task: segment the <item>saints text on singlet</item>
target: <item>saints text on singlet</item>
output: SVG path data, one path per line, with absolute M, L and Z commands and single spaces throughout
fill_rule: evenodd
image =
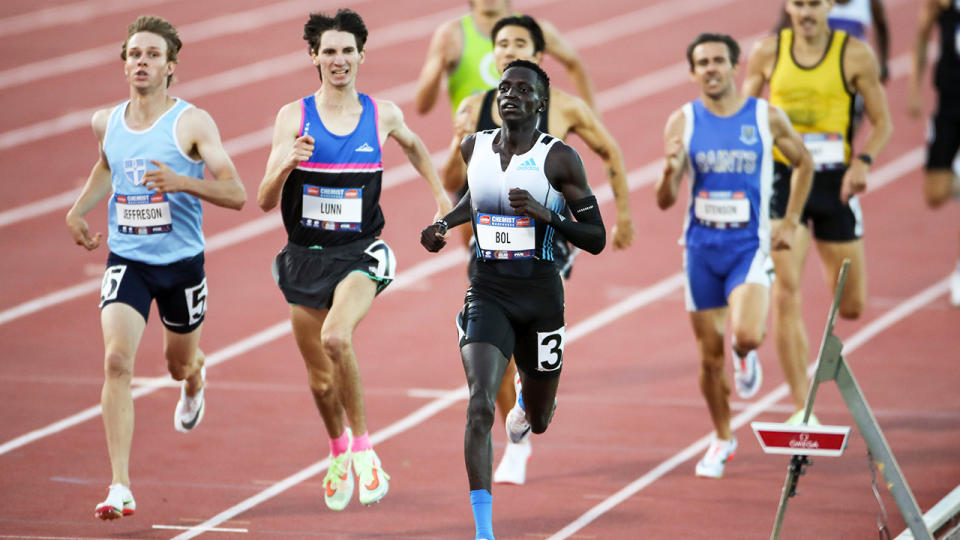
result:
M 501 134 L 500 129 L 476 132 L 474 146 L 467 172 L 467 178 L 472 204 L 474 229 L 477 242 L 477 254 L 480 259 L 504 261 L 509 260 L 535 259 L 554 261 L 553 240 L 556 230 L 547 223 L 541 223 L 529 217 L 517 215 L 509 204 L 509 190 L 518 187 L 527 191 L 547 209 L 562 214 L 566 204 L 562 194 L 552 187 L 545 175 L 544 168 L 549 149 L 557 142 L 556 138 L 542 133 L 529 151 L 521 155 L 513 155 L 506 169 L 501 168 L 501 155 L 493 150 L 493 143 Z
M 727 245 L 742 247 L 756 246 L 768 253 L 770 240 L 769 205 L 773 180 L 772 138 L 769 127 L 768 102 L 749 96 L 739 111 L 729 117 L 719 117 L 708 110 L 700 99 L 688 103 L 682 108 L 685 118 L 684 143 L 689 160 L 691 194 L 689 207 L 684 222 L 684 243 L 692 247 Z
M 300 163 L 287 179 L 282 190 L 281 208 L 289 242 L 303 246 L 326 246 L 343 245 L 362 238 L 372 238 L 378 236 L 384 225 L 384 217 L 379 204 L 382 180 L 382 157 L 377 125 L 378 116 L 375 102 L 365 94 L 358 94 L 363 110 L 356 128 L 348 135 L 335 135 L 325 128 L 317 110 L 315 95 L 301 99 L 302 115 L 300 135 L 308 134 L 314 138 L 314 152 L 308 160 Z
M 176 98 L 176 102 L 145 130 L 132 130 L 125 121 L 125 114 L 130 102 L 125 102 L 112 109 L 104 136 L 103 147 L 111 173 L 112 193 L 109 202 L 109 227 L 108 246 L 113 253 L 125 258 L 155 265 L 169 264 L 198 254 L 204 250 L 204 239 L 202 231 L 202 207 L 199 198 L 186 193 L 159 194 L 146 188 L 144 178 L 145 172 L 158 169 L 153 161 L 161 162 L 177 174 L 202 179 L 204 164 L 202 160 L 195 160 L 186 155 L 177 140 L 176 129 L 181 116 L 194 105 Z

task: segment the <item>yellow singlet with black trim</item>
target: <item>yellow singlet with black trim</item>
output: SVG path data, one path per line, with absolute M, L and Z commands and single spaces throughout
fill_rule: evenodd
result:
M 842 169 L 850 162 L 854 104 L 855 94 L 848 89 L 843 72 L 842 58 L 848 39 L 847 32 L 836 30 L 831 33 L 826 53 L 814 66 L 806 67 L 798 65 L 793 56 L 793 30 L 788 28 L 781 31 L 779 36 L 777 60 L 770 80 L 770 103 L 784 110 L 794 127 L 803 137 L 806 146 L 813 156 L 816 170 Z M 789 163 L 784 156 L 774 147 L 774 157 L 778 162 Z

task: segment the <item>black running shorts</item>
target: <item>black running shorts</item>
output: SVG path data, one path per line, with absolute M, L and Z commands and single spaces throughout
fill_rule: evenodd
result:
M 954 160 L 960 147 L 960 100 L 951 100 L 941 97 L 937 111 L 930 121 L 927 138 L 927 151 L 926 170 L 951 169 Z
M 542 277 L 518 278 L 491 275 L 481 269 L 471 280 L 471 285 L 466 294 L 463 308 L 457 318 L 460 348 L 470 343 L 489 343 L 497 347 L 506 358 L 514 357 L 517 367 L 527 375 L 537 378 L 558 378 L 562 368 L 565 341 L 564 294 L 561 277 L 558 273 L 550 272 Z
M 819 171 L 814 174 L 813 184 L 801 218 L 801 224 L 811 227 L 814 239 L 831 242 L 849 242 L 862 237 L 862 214 L 858 199 L 855 195 L 846 204 L 841 202 L 840 195 L 843 176 L 846 171 L 845 169 Z M 773 191 L 770 201 L 770 219 L 782 219 L 785 214 L 790 192 L 790 183 L 792 168 L 779 162 L 775 162 Z
M 378 295 L 395 278 L 396 260 L 392 251 L 386 243 L 379 239 L 367 238 L 339 246 L 323 247 L 307 247 L 289 243 L 275 257 L 272 267 L 274 279 L 288 303 L 320 310 L 329 309 L 332 304 L 335 288 L 349 274 L 355 272 L 363 273 L 376 282 Z
M 156 300 L 162 323 L 172 332 L 184 334 L 191 332 L 200 326 L 205 317 L 207 293 L 203 253 L 166 265 L 153 265 L 124 258 L 111 252 L 108 256 L 105 273 L 101 284 L 100 308 L 116 302 L 132 306 L 147 322 L 152 300 Z

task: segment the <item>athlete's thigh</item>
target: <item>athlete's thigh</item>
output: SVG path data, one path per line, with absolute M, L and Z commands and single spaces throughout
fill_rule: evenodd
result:
M 147 322 L 138 311 L 130 305 L 120 302 L 115 302 L 104 306 L 101 310 L 100 315 L 106 359 L 112 363 L 122 359 L 125 363 L 125 367 L 132 372 L 135 354 L 138 348 Z
M 723 352 L 723 340 L 728 310 L 727 306 L 715 308 L 689 312 L 691 326 L 702 356 Z
M 784 291 L 799 292 L 802 275 L 810 244 L 810 236 L 806 227 L 801 226 L 795 234 L 790 249 L 772 250 L 770 254 L 773 261 L 775 277 L 773 287 Z M 771 221 L 771 227 L 778 227 L 780 220 Z
M 291 324 L 295 340 L 306 365 L 310 368 L 326 372 L 332 369 L 329 360 L 323 352 L 321 333 L 328 310 L 319 310 L 305 306 L 290 304 L 290 314 Z
M 205 317 L 207 302 L 207 283 L 204 267 L 204 254 L 200 254 L 169 265 L 148 267 L 147 280 L 155 296 L 159 313 L 164 326 L 169 333 L 191 334 L 200 327 Z
M 737 334 L 744 331 L 760 340 L 765 333 L 766 321 L 769 309 L 769 285 L 753 282 L 744 282 L 735 288 L 731 293 L 728 300 L 730 311 L 730 322 L 733 333 Z
M 497 348 L 505 358 L 513 357 L 516 340 L 516 332 L 508 314 L 508 307 L 491 295 L 485 295 L 476 287 L 471 287 L 466 294 L 463 307 L 456 318 L 459 340 L 459 346 L 462 350 L 467 345 L 473 343 L 487 343 Z
M 323 332 L 342 330 L 352 332 L 362 319 L 368 312 L 377 293 L 377 283 L 366 274 L 361 272 L 351 272 L 337 285 L 334 292 L 333 301 L 323 325 Z
M 191 331 L 187 333 L 174 331 L 169 328 L 165 328 L 164 333 L 164 350 L 167 361 L 184 365 L 188 364 L 193 360 L 197 353 L 202 329 L 202 322 Z
M 826 280 L 830 284 L 831 292 L 835 291 L 844 259 L 850 259 L 851 263 L 848 272 L 840 308 L 842 313 L 850 310 L 859 311 L 863 306 L 866 296 L 866 276 L 865 259 L 862 239 L 848 242 L 832 242 L 816 241 L 817 249 L 821 259 Z
M 711 257 L 718 256 L 719 252 L 688 247 L 684 249 L 683 262 L 683 268 L 685 299 L 686 309 L 690 312 L 702 311 L 726 306 L 726 295 L 724 289 L 724 276 L 718 275 L 712 271 Z
M 564 297 L 563 285 L 560 277 L 557 273 L 544 280 L 543 287 L 533 291 L 519 291 L 514 300 L 517 311 L 521 314 L 517 329 L 514 357 L 517 368 L 526 375 L 525 379 L 530 377 L 547 379 L 558 377 L 562 369 L 565 344 Z

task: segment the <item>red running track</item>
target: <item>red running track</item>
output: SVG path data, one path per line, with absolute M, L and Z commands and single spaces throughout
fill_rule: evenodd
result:
M 262 174 L 273 117 L 280 106 L 314 90 L 316 82 L 299 36 L 307 11 L 341 6 L 331 1 L 136 0 L 124 4 L 107 0 L 60 2 L 10 0 L 0 7 L 0 166 L 5 173 L 0 213 L 0 276 L 0 348 L 2 352 L 0 446 L 0 537 L 171 538 L 185 531 L 154 526 L 247 529 L 247 533 L 207 532 L 206 537 L 467 539 L 473 532 L 462 460 L 463 380 L 452 322 L 466 285 L 459 255 L 430 255 L 417 245 L 417 233 L 433 214 L 423 180 L 402 181 L 405 159 L 393 144 L 384 159 L 393 183 L 383 200 L 388 223 L 384 236 L 399 256 L 402 278 L 378 299 L 356 336 L 371 429 L 392 481 L 390 495 L 371 509 L 354 503 L 340 514 L 325 509 L 320 484 L 328 444 L 305 383 L 304 368 L 285 324 L 286 308 L 268 273 L 269 261 L 284 241 L 278 213 L 263 215 L 252 201 L 239 213 L 207 207 L 207 239 L 220 238 L 247 222 L 267 225 L 207 252 L 211 302 L 202 344 L 212 360 L 207 415 L 201 428 L 185 437 L 169 426 L 177 387 L 162 387 L 136 400 L 137 427 L 130 469 L 139 512 L 118 522 L 102 523 L 91 516 L 110 478 L 102 428 L 97 413 L 40 434 L 36 432 L 97 405 L 102 377 L 102 350 L 94 286 L 82 294 L 21 311 L 28 302 L 100 277 L 106 252 L 89 253 L 73 245 L 61 219 L 69 202 L 19 218 L 20 212 L 80 186 L 95 157 L 87 110 L 126 98 L 117 54 L 125 27 L 141 11 L 165 15 L 182 28 L 185 45 L 172 94 L 188 98 L 215 117 L 252 198 Z M 630 196 L 639 235 L 630 250 L 580 257 L 566 291 L 570 342 L 557 415 L 547 434 L 536 437 L 526 486 L 494 486 L 497 538 L 768 538 L 788 459 L 762 454 L 747 426 L 736 429 L 741 448 L 721 481 L 698 480 L 692 473 L 711 427 L 697 384 L 698 359 L 679 287 L 681 209 L 658 212 L 650 189 L 667 114 L 697 93 L 683 66 L 685 45 L 700 30 L 724 31 L 742 39 L 765 33 L 775 20 L 779 3 L 744 0 L 627 1 L 517 0 L 514 8 L 550 20 L 576 44 L 595 84 L 604 121 L 623 148 L 634 187 Z M 870 300 L 861 320 L 837 325 L 845 353 L 922 509 L 930 507 L 960 482 L 960 375 L 957 370 L 960 312 L 948 306 L 944 280 L 956 261 L 958 208 L 929 212 L 921 198 L 922 124 L 905 117 L 906 70 L 916 8 L 908 0 L 889 0 L 895 78 L 886 86 L 897 131 L 873 170 L 870 192 L 864 198 Z M 433 153 L 445 148 L 451 134 L 445 102 L 423 118 L 411 108 L 411 91 L 434 26 L 467 8 L 461 0 L 342 2 L 360 11 L 371 29 L 368 54 L 359 76 L 359 90 L 396 101 Z M 874 538 L 878 508 L 872 494 L 863 440 L 855 433 L 843 458 L 817 460 L 788 509 L 784 538 Z M 760 350 L 767 376 L 761 394 L 749 403 L 733 401 L 740 423 L 783 420 L 789 410 L 770 339 Z M 804 314 L 815 353 L 831 297 L 812 252 L 804 283 Z M 165 376 L 155 312 L 140 349 L 137 377 Z M 826 384 L 818 396 L 817 414 L 824 423 L 853 423 L 836 390 Z M 600 162 L 576 140 L 596 188 L 603 177 Z M 890 494 L 880 489 L 895 534 L 904 528 Z M 554 62 L 546 62 L 557 86 L 571 87 Z M 103 205 L 89 215 L 93 228 L 105 229 Z M 498 458 L 505 438 L 498 427 L 493 433 Z M 611 222 L 615 208 L 607 201 L 602 210 Z M 101 15 L 85 17 L 77 8 L 92 8 Z

